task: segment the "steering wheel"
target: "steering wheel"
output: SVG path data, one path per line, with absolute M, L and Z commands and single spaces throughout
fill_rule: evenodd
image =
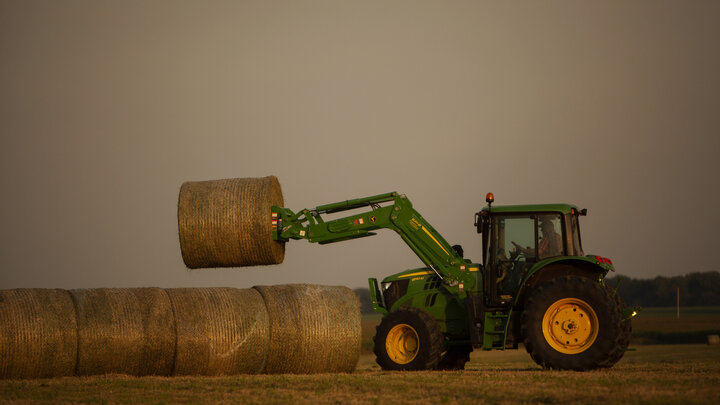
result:
M 510 259 L 511 261 L 515 261 L 519 259 L 521 257 L 525 257 L 527 256 L 525 250 L 527 248 L 524 248 L 520 245 L 513 241 L 511 242 L 514 246 L 514 248 L 510 253 Z

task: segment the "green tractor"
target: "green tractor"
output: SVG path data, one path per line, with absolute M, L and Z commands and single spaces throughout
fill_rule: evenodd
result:
M 492 193 L 487 195 L 487 206 L 475 215 L 475 227 L 482 236 L 482 263 L 464 259 L 462 247 L 450 245 L 414 208 L 405 195 L 393 192 L 380 195 L 328 204 L 296 212 L 277 206 L 272 207 L 272 238 L 280 243 L 297 238 L 324 244 L 375 235 L 373 231 L 384 228 L 395 231 L 426 266 L 401 272 L 385 278 L 379 284 L 375 278 L 369 279 L 370 293 L 374 310 L 384 315 L 374 337 L 374 351 L 379 365 L 386 370 L 463 370 L 472 349 L 495 350 L 516 349 L 521 342 L 534 360 L 545 368 L 583 370 L 611 367 L 622 357 L 629 343 L 634 308 L 626 308 L 619 296 L 602 281 L 614 267 L 608 258 L 583 253 L 578 220 L 588 211 L 566 204 L 494 206 Z M 322 215 L 368 207 L 359 214 L 326 221 Z

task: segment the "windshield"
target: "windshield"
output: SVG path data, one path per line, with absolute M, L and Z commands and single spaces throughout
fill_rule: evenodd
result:
M 562 238 L 562 227 L 561 214 L 541 214 L 539 215 L 517 216 L 497 217 L 495 224 L 495 257 L 499 259 L 508 258 L 511 252 L 519 252 L 528 259 L 534 260 L 563 255 L 564 253 Z

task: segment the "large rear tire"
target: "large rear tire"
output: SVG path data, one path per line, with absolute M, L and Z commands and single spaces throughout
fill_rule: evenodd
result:
M 526 303 L 522 318 L 522 332 L 526 349 L 534 360 L 545 368 L 556 369 L 589 370 L 604 367 L 609 367 L 619 360 L 627 345 L 624 341 L 629 339 L 629 333 L 623 325 L 621 310 L 615 297 L 611 296 L 603 285 L 593 280 L 577 276 L 567 276 L 551 280 L 537 287 Z
M 611 367 L 621 359 L 625 353 L 630 342 L 630 338 L 632 330 L 632 326 L 631 319 L 621 321 L 621 332 L 618 338 L 617 350 L 609 356 L 607 361 L 600 366 L 607 368 Z M 606 289 L 609 295 L 614 298 L 618 310 L 622 312 L 626 305 L 624 301 L 616 291 L 606 286 Z
M 440 361 L 443 348 L 442 334 L 436 320 L 426 311 L 416 308 L 402 308 L 385 316 L 377 328 L 374 340 L 374 350 L 377 362 L 383 370 L 427 370 L 434 369 Z

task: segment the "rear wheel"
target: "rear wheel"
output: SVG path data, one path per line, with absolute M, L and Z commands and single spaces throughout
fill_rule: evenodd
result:
M 611 355 L 602 367 L 611 367 L 622 358 L 630 342 L 630 338 L 632 330 L 632 326 L 631 319 L 621 321 L 621 332 L 618 338 L 617 350 L 613 353 Z M 616 291 L 606 286 L 606 290 L 610 296 L 614 297 L 617 307 L 621 312 L 626 306 L 624 301 Z
M 374 351 L 377 363 L 385 370 L 425 370 L 435 368 L 440 361 L 442 349 L 442 335 L 439 326 L 433 317 L 427 312 L 417 308 L 402 308 L 385 316 L 376 330 L 376 335 L 374 339 Z
M 598 282 L 578 276 L 568 276 L 551 280 L 539 286 L 528 299 L 522 317 L 522 331 L 526 349 L 534 360 L 545 368 L 560 369 L 587 370 L 603 367 L 610 367 L 623 355 L 618 352 L 624 351 L 623 342 L 630 332 L 625 330 L 618 301 Z

